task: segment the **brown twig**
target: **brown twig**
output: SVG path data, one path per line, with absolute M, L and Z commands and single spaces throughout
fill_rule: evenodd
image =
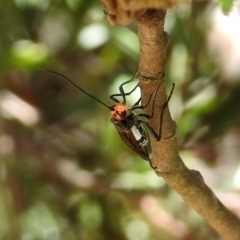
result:
M 153 164 L 157 169 L 158 175 L 162 176 L 167 183 L 180 194 L 185 201 L 207 220 L 210 225 L 225 239 L 234 240 L 240 239 L 240 222 L 238 218 L 223 205 L 205 183 L 200 173 L 196 171 L 188 169 L 184 164 L 178 154 L 178 149 L 176 137 L 174 133 L 175 125 L 171 118 L 168 108 L 165 108 L 163 116 L 162 128 L 163 128 L 161 141 L 157 141 L 151 135 L 151 142 L 153 157 Z M 141 51 L 140 58 L 139 69 L 142 91 L 143 99 L 146 99 L 156 86 L 155 80 L 163 82 L 156 101 L 155 112 L 159 112 L 167 98 L 165 93 L 164 78 L 164 68 L 168 43 L 168 39 L 167 35 L 164 31 L 164 23 L 165 11 L 161 10 L 148 10 L 144 13 L 138 15 L 137 20 Z M 156 113 L 153 120 L 149 121 L 154 130 L 159 128 L 159 117 Z
M 156 166 L 156 171 L 158 175 L 163 177 L 166 182 L 181 195 L 184 200 L 202 216 L 206 219 L 211 226 L 226 240 L 240 240 L 240 222 L 238 218 L 223 205 L 205 183 L 200 173 L 196 171 L 188 169 L 184 164 L 178 154 L 178 147 L 176 137 L 175 124 L 172 120 L 168 108 L 164 110 L 162 118 L 156 113 L 160 112 L 167 99 L 164 82 L 165 75 L 164 72 L 166 53 L 169 41 L 167 33 L 164 32 L 164 23 L 166 11 L 154 8 L 146 10 L 142 9 L 134 12 L 128 11 L 128 16 L 135 16 L 137 23 L 141 49 L 139 67 L 140 85 L 142 92 L 143 103 L 153 91 L 160 82 L 162 84 L 158 92 L 155 105 L 155 111 L 154 118 L 148 122 L 155 129 L 159 129 L 159 121 L 162 120 L 162 141 L 158 141 L 151 135 L 151 143 L 153 158 L 153 165 Z M 118 24 L 120 18 L 115 15 L 115 22 L 111 24 Z M 106 3 L 113 2 L 112 0 L 102 0 Z M 123 1 L 116 1 L 118 5 Z M 124 20 L 122 24 L 127 23 Z M 145 110 L 149 113 L 149 109 Z M 128 10 L 124 9 L 125 13 Z

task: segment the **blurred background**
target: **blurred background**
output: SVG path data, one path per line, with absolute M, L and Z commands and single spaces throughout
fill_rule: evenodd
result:
M 53 70 L 65 75 L 88 92 L 111 106 L 110 95 L 119 92 L 118 85 L 132 77 L 138 65 L 139 47 L 136 25 L 133 23 L 126 27 L 111 27 L 105 19 L 104 7 L 99 1 L 65 0 L 52 1 L 48 0 L 10 0 L 0 2 L 0 240 L 80 239 L 85 240 L 146 240 L 150 239 L 173 240 L 198 240 L 219 239 L 216 234 L 197 213 L 184 203 L 180 196 L 170 189 L 161 178 L 157 177 L 147 163 L 134 154 L 120 139 L 114 127 L 110 122 L 110 115 L 108 109 L 87 96 L 59 76 L 40 70 L 42 68 Z M 182 4 L 167 13 L 166 30 L 171 38 L 166 69 L 166 83 L 168 93 L 173 81 L 176 85 L 174 93 L 169 104 L 173 119 L 177 122 L 180 154 L 187 166 L 201 172 L 206 182 L 226 206 L 240 216 L 240 169 L 239 165 L 240 147 L 240 21 L 239 4 L 236 0 L 231 11 L 227 13 L 211 1 Z M 130 106 L 140 97 L 133 94 L 132 98 L 127 98 Z

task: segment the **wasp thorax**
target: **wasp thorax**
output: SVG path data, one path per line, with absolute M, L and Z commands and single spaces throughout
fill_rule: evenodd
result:
M 118 103 L 112 107 L 111 114 L 113 118 L 120 121 L 123 120 L 123 119 L 131 114 L 129 109 L 127 105 L 124 103 Z

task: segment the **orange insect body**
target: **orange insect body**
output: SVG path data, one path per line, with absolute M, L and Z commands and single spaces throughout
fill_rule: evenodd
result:
M 121 103 L 117 103 L 113 106 L 111 111 L 110 112 L 113 118 L 116 120 L 120 121 L 124 119 L 131 114 L 131 113 L 127 105 L 125 104 L 127 103 L 119 102 Z

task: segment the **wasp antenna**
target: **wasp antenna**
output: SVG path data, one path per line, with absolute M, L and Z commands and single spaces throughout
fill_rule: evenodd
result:
M 111 110 L 112 108 L 103 102 L 92 95 L 84 90 L 71 80 L 65 76 L 60 73 L 50 70 L 44 69 L 39 67 L 40 70 L 51 73 L 55 74 L 61 77 L 72 84 L 73 85 L 78 89 L 84 93 L 98 102 L 106 107 Z

